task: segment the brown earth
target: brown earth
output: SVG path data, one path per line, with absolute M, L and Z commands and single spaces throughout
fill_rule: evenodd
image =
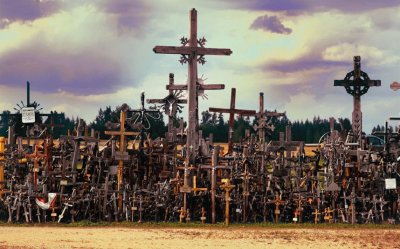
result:
M 138 248 L 151 249 L 155 248 L 172 249 L 184 248 L 189 249 L 220 248 L 249 248 L 253 249 L 294 248 L 320 249 L 325 248 L 344 248 L 348 249 L 363 248 L 400 248 L 400 229 L 346 228 L 282 228 L 242 227 L 216 228 L 209 227 L 197 228 L 150 228 L 98 227 L 83 228 L 71 227 L 17 227 L 0 226 L 0 248 L 106 248 Z

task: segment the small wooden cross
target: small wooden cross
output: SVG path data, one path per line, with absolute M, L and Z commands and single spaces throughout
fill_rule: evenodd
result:
M 319 215 L 321 214 L 318 209 L 315 209 L 315 212 L 312 212 L 313 216 L 314 214 L 315 216 L 314 220 L 315 222 L 316 225 L 319 221 Z
M 332 213 L 333 215 L 334 210 L 331 210 L 329 206 L 328 208 L 325 208 L 324 211 L 324 218 L 325 222 L 332 223 L 333 219 Z
M 34 165 L 33 171 L 34 175 L 33 178 L 33 182 L 34 190 L 36 190 L 37 182 L 38 178 L 39 166 L 39 161 L 45 158 L 46 158 L 47 155 L 45 154 L 39 153 L 39 147 L 37 143 L 35 146 L 34 153 L 30 154 L 26 154 L 25 157 L 33 159 Z
M 233 134 L 234 126 L 235 114 L 237 114 L 247 116 L 253 116 L 257 113 L 256 112 L 255 110 L 247 110 L 237 109 L 235 108 L 236 94 L 236 88 L 232 88 L 231 91 L 231 97 L 230 108 L 228 109 L 220 108 L 216 108 L 210 107 L 209 110 L 210 112 L 229 113 L 229 123 L 228 144 L 228 154 L 232 154 L 233 150 Z
M 193 190 L 195 197 L 197 193 L 198 192 L 202 191 L 206 191 L 209 189 L 205 188 L 197 188 L 197 177 L 195 176 L 193 176 L 193 185 L 192 192 Z
M 220 187 L 225 190 L 225 224 L 228 225 L 229 225 L 229 220 L 230 202 L 230 191 L 236 186 L 230 184 L 230 180 L 228 179 L 222 179 L 222 183 L 225 183 Z

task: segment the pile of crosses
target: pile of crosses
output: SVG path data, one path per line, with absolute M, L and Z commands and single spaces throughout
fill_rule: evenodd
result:
M 371 79 L 361 70 L 360 57 L 354 57 L 354 69 L 342 80 L 335 81 L 334 86 L 344 86 L 354 99 L 352 131 L 345 133 L 334 129 L 334 118 L 330 119 L 331 129 L 315 144 L 306 144 L 301 141 L 292 141 L 290 124 L 279 135 L 279 142 L 266 139 L 274 130 L 271 119 L 282 117 L 283 113 L 271 112 L 264 109 L 264 94 L 260 93 L 258 111 L 237 109 L 235 105 L 236 89 L 232 88 L 230 109 L 210 108 L 210 112 L 229 113 L 228 151 L 213 142 L 212 134 L 207 138 L 203 137 L 198 124 L 198 97 L 206 90 L 224 89 L 225 85 L 201 83 L 197 74 L 197 63 L 205 63 L 204 55 L 229 55 L 233 52 L 229 49 L 205 48 L 205 38 L 197 39 L 197 12 L 193 8 L 190 12 L 190 37 L 181 39 L 181 46 L 155 46 L 154 53 L 181 54 L 180 62 L 188 64 L 188 83 L 183 85 L 175 85 L 173 73 L 169 75 L 168 96 L 161 99 L 146 99 L 155 106 L 146 108 L 145 94 L 141 94 L 140 108 L 134 110 L 127 105 L 121 105 L 119 123 L 107 123 L 108 141 L 100 141 L 98 132 L 89 129 L 83 121 L 78 121 L 72 133 L 54 140 L 51 131 L 55 125 L 51 121 L 47 126 L 41 124 L 41 115 L 52 120 L 56 114 L 41 114 L 36 102 L 30 104 L 29 83 L 27 102 L 14 116 L 22 119 L 27 131 L 27 138 L 15 137 L 11 125 L 7 138 L 0 138 L 0 183 L 1 209 L 0 218 L 13 222 L 72 222 L 81 220 L 98 221 L 120 221 L 143 222 L 148 221 L 217 223 L 277 222 L 296 223 L 310 222 L 345 223 L 400 223 L 399 173 L 400 135 L 391 133 L 386 129 L 381 135 L 385 137 L 385 144 L 380 147 L 372 146 L 371 138 L 362 134 L 361 96 L 367 92 L 370 86 L 380 86 L 380 81 Z M 249 129 L 239 143 L 233 143 L 234 121 L 235 115 L 256 117 L 256 123 L 252 133 Z M 161 119 L 163 114 L 168 118 L 167 132 L 163 138 L 151 139 L 149 133 L 150 119 Z M 174 124 L 184 104 L 188 105 L 188 119 L 186 128 L 181 118 L 179 126 Z M 311 147 L 314 153 L 306 153 Z M 389 121 L 400 119 L 391 117 Z

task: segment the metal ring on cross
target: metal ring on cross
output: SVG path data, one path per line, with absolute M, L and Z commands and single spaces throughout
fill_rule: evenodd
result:
M 347 93 L 352 95 L 353 96 L 361 96 L 367 93 L 369 89 L 369 86 L 367 85 L 363 85 L 359 84 L 361 85 L 355 85 L 351 86 L 349 85 L 345 86 L 346 91 Z M 353 79 L 354 83 L 355 82 L 359 81 L 357 82 L 361 83 L 365 81 L 369 81 L 370 79 L 367 73 L 366 73 L 362 71 L 360 73 L 360 77 L 357 81 L 357 79 Z M 344 79 L 344 80 L 349 82 L 351 78 L 354 78 L 354 70 L 346 74 L 346 76 Z

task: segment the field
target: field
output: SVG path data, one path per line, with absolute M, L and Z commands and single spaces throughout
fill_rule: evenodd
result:
M 143 248 L 148 249 L 159 248 L 170 249 L 184 248 L 188 249 L 219 248 L 250 248 L 254 249 L 279 248 L 305 248 L 309 249 L 332 248 L 344 248 L 348 249 L 355 248 L 400 248 L 400 229 L 396 226 L 379 226 L 309 225 L 296 226 L 292 225 L 256 225 L 242 226 L 236 225 L 228 227 L 221 225 L 212 226 L 208 225 L 180 225 L 145 224 L 141 225 L 75 226 L 28 226 L 22 225 L 12 226 L 4 225 L 0 226 L 0 248 L 87 248 Z

